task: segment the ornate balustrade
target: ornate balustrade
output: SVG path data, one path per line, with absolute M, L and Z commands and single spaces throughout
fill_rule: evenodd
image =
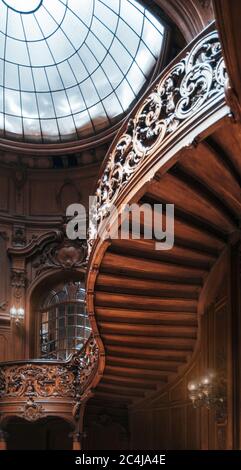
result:
M 152 179 L 156 171 L 162 166 L 167 165 L 171 158 L 182 148 L 191 144 L 209 127 L 230 112 L 225 99 L 225 87 L 227 79 L 227 75 L 218 34 L 213 23 L 188 45 L 181 53 L 161 74 L 133 111 L 115 139 L 103 165 L 101 175 L 96 189 L 97 206 L 90 229 L 90 246 L 97 237 L 97 227 L 100 228 L 104 220 L 109 216 L 113 205 L 119 209 L 120 205 L 131 200 L 134 194 L 138 192 L 144 183 Z
M 61 417 L 69 422 L 76 428 L 81 412 L 81 406 L 91 394 L 91 388 L 98 365 L 98 348 L 93 337 L 90 338 L 81 352 L 73 354 L 68 361 L 37 360 L 21 361 L 4 363 L 0 364 L 0 424 L 4 426 L 6 421 L 10 418 L 15 417 L 19 417 L 32 422 L 46 417 L 53 416 Z

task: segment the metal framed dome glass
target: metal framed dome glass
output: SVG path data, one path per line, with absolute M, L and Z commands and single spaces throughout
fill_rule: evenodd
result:
M 128 111 L 137 98 L 152 72 L 162 52 L 165 29 L 162 23 L 147 9 L 135 0 L 0 0 L 0 134 L 6 138 L 40 143 L 45 142 L 60 142 L 84 138 L 96 135 L 118 122 Z

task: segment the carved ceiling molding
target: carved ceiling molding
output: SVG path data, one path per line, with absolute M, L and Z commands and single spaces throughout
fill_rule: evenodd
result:
M 122 131 L 113 144 L 110 153 L 103 166 L 102 176 L 98 182 L 96 193 L 97 201 L 96 219 L 90 227 L 90 239 L 96 238 L 96 226 L 100 227 L 103 221 L 110 215 L 113 204 L 117 207 L 120 195 L 130 184 L 141 167 L 143 172 L 152 157 L 158 152 L 158 158 L 165 154 L 166 149 L 175 146 L 177 140 L 199 124 L 200 119 L 216 104 L 222 101 L 225 107 L 225 84 L 227 77 L 218 34 L 212 26 L 183 51 L 180 57 L 176 59 L 160 77 L 139 106 L 133 113 Z

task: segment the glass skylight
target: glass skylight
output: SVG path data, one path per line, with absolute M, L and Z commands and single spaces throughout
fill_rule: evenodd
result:
M 97 134 L 114 124 L 125 114 L 136 99 L 154 68 L 162 50 L 164 27 L 154 16 L 136 0 L 0 0 L 0 131 L 2 136 L 12 139 L 41 142 L 57 142 L 80 139 Z

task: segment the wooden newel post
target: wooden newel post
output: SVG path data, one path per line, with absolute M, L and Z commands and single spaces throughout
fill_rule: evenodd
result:
M 81 434 L 77 432 L 73 433 L 71 435 L 73 443 L 73 450 L 79 450 L 77 451 L 81 450 Z
M 0 431 L 0 451 L 5 450 L 7 450 L 7 433 L 1 430 Z

